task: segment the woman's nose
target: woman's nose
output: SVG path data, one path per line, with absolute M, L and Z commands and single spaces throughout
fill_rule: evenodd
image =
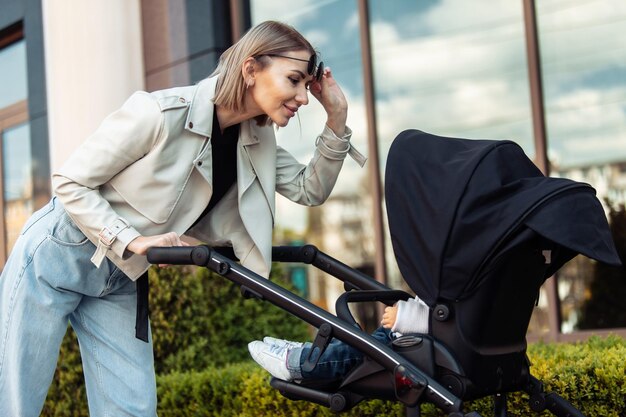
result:
M 304 86 L 300 88 L 299 88 L 296 96 L 295 99 L 300 105 L 307 105 L 309 101 L 308 92 L 308 90 Z

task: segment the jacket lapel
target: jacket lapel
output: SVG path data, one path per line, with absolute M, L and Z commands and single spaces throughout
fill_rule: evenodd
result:
M 271 127 L 258 127 L 254 121 L 247 121 L 241 124 L 238 152 L 238 182 L 240 203 L 253 184 L 256 178 L 259 182 L 263 196 L 266 201 L 270 211 L 271 219 L 273 224 L 275 213 L 275 187 L 276 165 L 276 149 L 275 138 Z M 256 194 L 256 198 L 262 197 Z

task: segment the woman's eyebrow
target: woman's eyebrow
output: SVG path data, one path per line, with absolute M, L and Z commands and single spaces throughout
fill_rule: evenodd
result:
M 306 75 L 301 71 L 297 69 L 292 69 L 291 71 L 298 73 L 302 78 L 306 78 Z

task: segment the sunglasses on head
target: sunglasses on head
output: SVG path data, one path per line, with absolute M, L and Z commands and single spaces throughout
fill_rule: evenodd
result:
M 306 60 L 278 54 L 264 54 L 267 56 L 274 57 L 278 57 L 290 59 L 305 62 L 307 62 L 307 74 L 313 76 L 314 81 L 320 82 L 322 78 L 324 70 L 324 64 L 322 60 L 317 65 L 317 55 L 315 54 L 311 55 L 310 59 Z

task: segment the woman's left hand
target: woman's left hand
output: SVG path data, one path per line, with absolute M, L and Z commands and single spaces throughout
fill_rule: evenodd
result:
M 313 81 L 310 86 L 310 91 L 315 98 L 322 104 L 327 114 L 327 125 L 336 135 L 340 137 L 344 135 L 346 126 L 348 103 L 341 89 L 333 76 L 330 68 L 326 67 L 322 78 L 320 82 Z

